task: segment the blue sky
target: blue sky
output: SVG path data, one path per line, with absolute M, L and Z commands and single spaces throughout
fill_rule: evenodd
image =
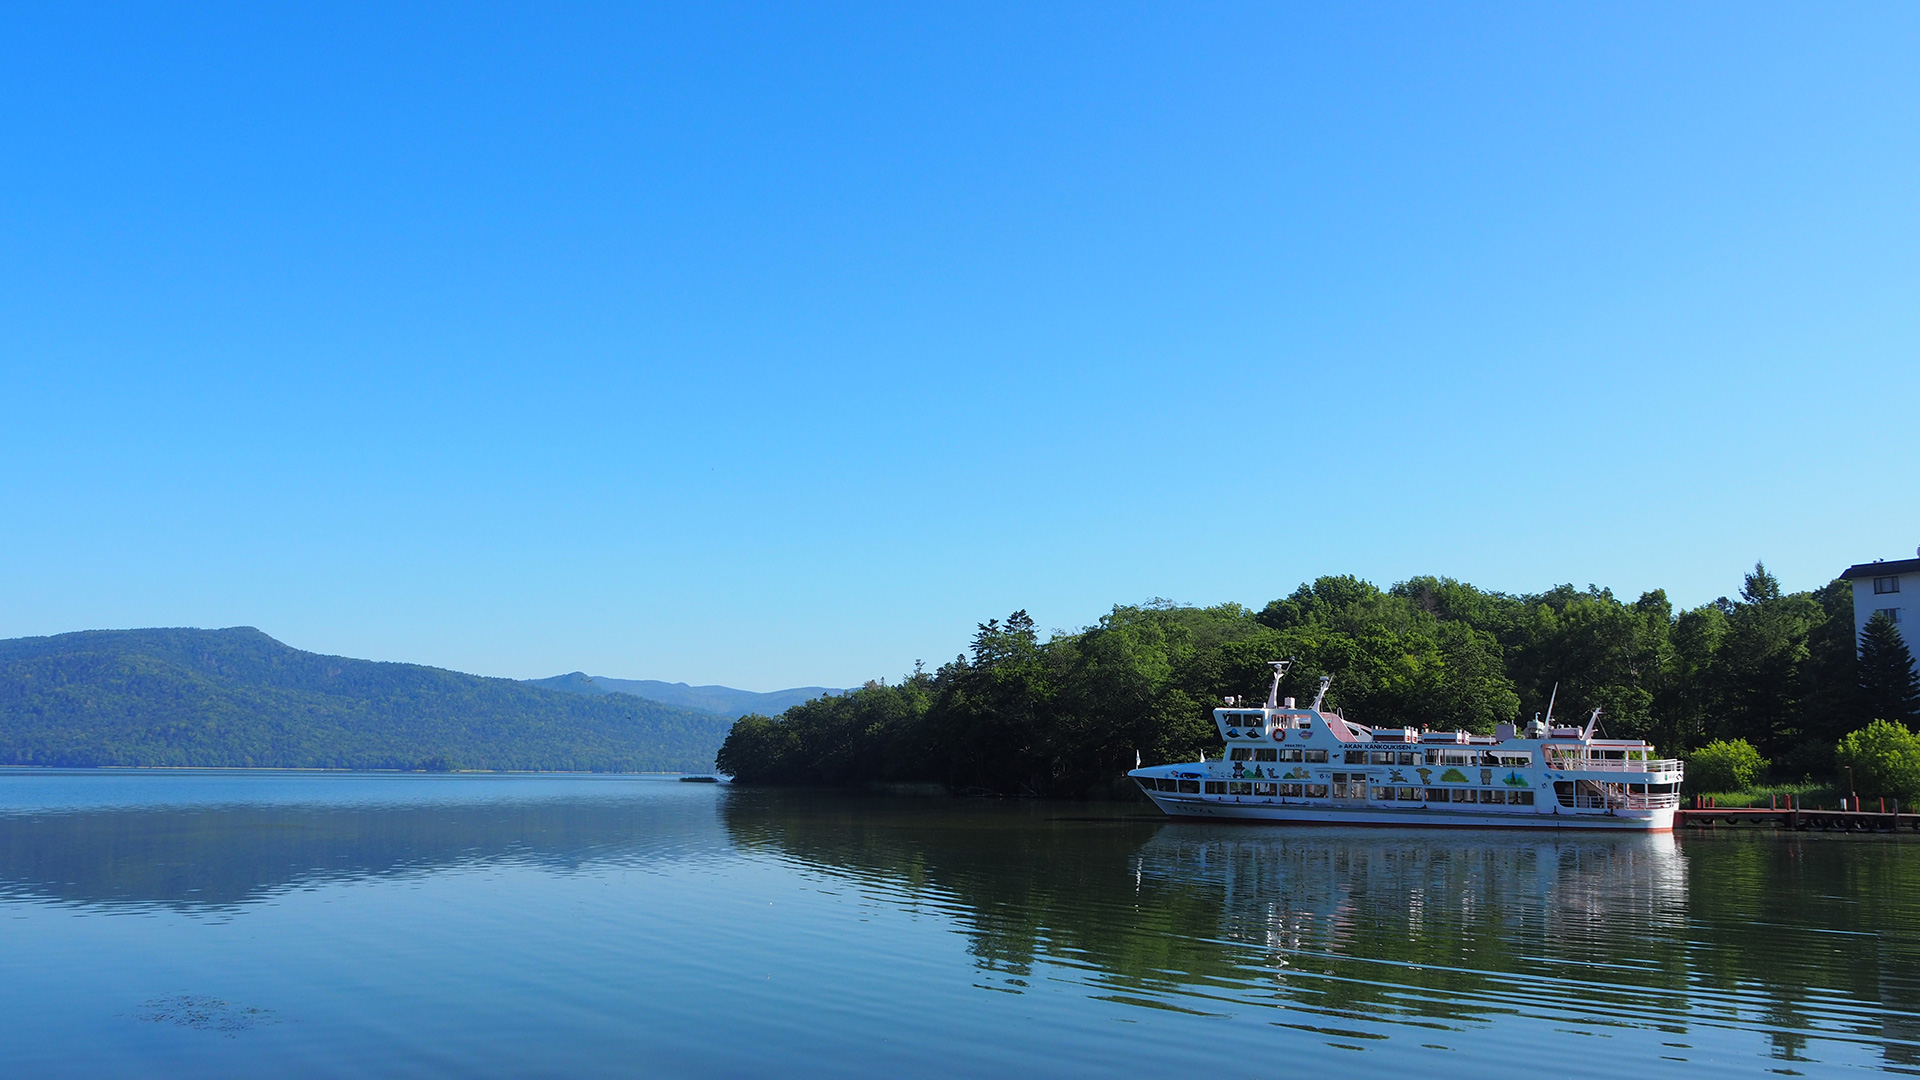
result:
M 0 22 L 0 636 L 148 625 L 255 625 L 299 647 L 523 678 L 571 670 L 763 688 L 887 676 L 958 653 L 977 621 L 1026 607 L 1043 627 L 1073 628 L 1147 597 L 1259 605 L 1320 574 L 1446 575 L 1513 592 L 1595 582 L 1627 595 L 1658 586 L 1686 606 L 1734 592 L 1756 558 L 1796 589 L 1818 586 L 1853 561 L 1911 556 L 1919 543 L 1920 9 L 1910 5 L 969 5 L 325 8 L 9 6 Z

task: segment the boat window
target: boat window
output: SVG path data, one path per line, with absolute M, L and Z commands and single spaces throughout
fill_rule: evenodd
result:
M 1279 760 L 1285 762 L 1302 762 L 1302 751 L 1298 749 L 1283 749 L 1279 751 Z
M 1252 782 L 1240 782 L 1236 781 L 1228 783 L 1228 793 L 1235 795 L 1252 795 Z
M 1434 765 L 1439 763 L 1439 751 L 1430 749 L 1424 751 L 1425 759 L 1425 763 L 1429 765 Z
M 1507 803 L 1506 792 L 1503 790 L 1494 789 L 1481 792 L 1481 803 L 1503 804 Z
M 1138 778 L 1137 781 L 1143 790 L 1150 792 L 1157 790 L 1157 781 L 1151 778 Z
M 1454 789 L 1451 794 L 1452 801 L 1458 803 L 1473 803 L 1478 801 L 1476 791 L 1471 789 Z
M 1397 797 L 1396 788 L 1389 786 L 1381 786 L 1373 789 L 1374 798 L 1386 801 L 1394 801 Z
M 1560 805 L 1567 807 L 1574 807 L 1574 784 L 1570 781 L 1559 781 L 1554 783 L 1554 790 Z
M 1440 763 L 1450 765 L 1466 765 L 1474 763 L 1471 753 L 1454 752 L 1441 752 L 1440 757 Z
M 1253 794 L 1256 796 L 1274 796 L 1277 792 L 1278 784 L 1271 782 L 1255 782 L 1253 785 Z
M 1324 764 L 1328 762 L 1328 751 L 1322 749 L 1304 750 L 1304 761 L 1308 763 L 1319 763 Z
M 1280 797 L 1302 797 L 1303 785 L 1296 783 L 1280 784 Z
M 1328 785 L 1324 784 L 1307 784 L 1305 787 L 1305 797 L 1310 798 L 1324 798 L 1328 797 Z
M 1394 754 L 1390 751 L 1374 751 L 1369 753 L 1368 757 L 1369 763 L 1379 765 L 1383 764 L 1390 765 L 1394 763 Z
M 1226 794 L 1226 782 L 1222 781 L 1207 781 L 1205 784 L 1205 794 Z
M 1509 804 L 1520 805 L 1534 805 L 1534 792 L 1530 790 L 1525 791 L 1515 791 L 1508 793 Z
M 1255 751 L 1255 761 L 1270 762 L 1276 761 L 1277 757 L 1277 751 L 1272 748 L 1260 748 Z
M 1418 801 L 1424 799 L 1424 789 L 1412 787 L 1398 787 L 1398 799 L 1402 801 Z
M 1182 793 L 1195 794 L 1200 793 L 1200 782 L 1196 780 L 1181 780 L 1179 783 L 1179 791 Z
M 1405 766 L 1417 765 L 1419 758 L 1418 752 L 1412 751 L 1402 751 L 1397 753 L 1397 764 Z
M 1251 760 L 1252 749 L 1248 747 L 1235 747 L 1230 750 L 1229 758 L 1233 761 L 1242 761 Z
M 1433 802 L 1445 802 L 1449 800 L 1448 789 L 1437 789 L 1427 788 L 1426 791 L 1426 801 Z
M 1356 774 L 1349 785 L 1349 797 L 1357 799 L 1364 799 L 1368 797 L 1369 786 L 1365 776 Z
M 1499 766 L 1528 768 L 1532 763 L 1532 754 L 1528 752 L 1503 752 L 1496 755 Z

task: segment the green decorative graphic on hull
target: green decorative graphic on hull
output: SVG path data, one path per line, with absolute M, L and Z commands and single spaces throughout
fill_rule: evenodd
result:
M 1459 768 L 1450 768 L 1441 774 L 1440 781 L 1448 783 L 1468 783 L 1468 778 Z
M 1529 781 L 1517 773 L 1511 772 L 1503 779 L 1503 783 L 1511 787 L 1526 788 L 1530 786 Z

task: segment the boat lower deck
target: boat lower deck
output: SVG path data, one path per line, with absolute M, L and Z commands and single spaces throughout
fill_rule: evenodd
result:
M 1672 831 L 1674 815 L 1671 809 L 1632 811 L 1562 810 L 1559 806 L 1535 807 L 1454 809 L 1455 804 L 1408 804 L 1399 806 L 1286 803 L 1250 803 L 1154 794 L 1150 797 L 1163 812 L 1176 819 L 1281 824 L 1304 824 L 1409 827 L 1451 827 L 1536 829 L 1575 829 L 1648 832 Z

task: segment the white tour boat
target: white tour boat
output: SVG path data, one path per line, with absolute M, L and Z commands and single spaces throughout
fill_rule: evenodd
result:
M 1671 831 L 1684 769 L 1680 761 L 1657 758 L 1646 741 L 1595 738 L 1599 709 L 1582 728 L 1556 725 L 1551 712 L 1520 730 L 1512 723 L 1499 724 L 1494 736 L 1367 727 L 1320 709 L 1331 679 L 1323 677 L 1313 703 L 1303 709 L 1277 695 L 1288 661 L 1277 662 L 1267 702 L 1253 708 L 1232 701 L 1213 715 L 1228 749 L 1225 759 L 1137 768 L 1129 773 L 1162 811 L 1177 818 L 1283 823 L 1609 829 L 1639 831 Z

